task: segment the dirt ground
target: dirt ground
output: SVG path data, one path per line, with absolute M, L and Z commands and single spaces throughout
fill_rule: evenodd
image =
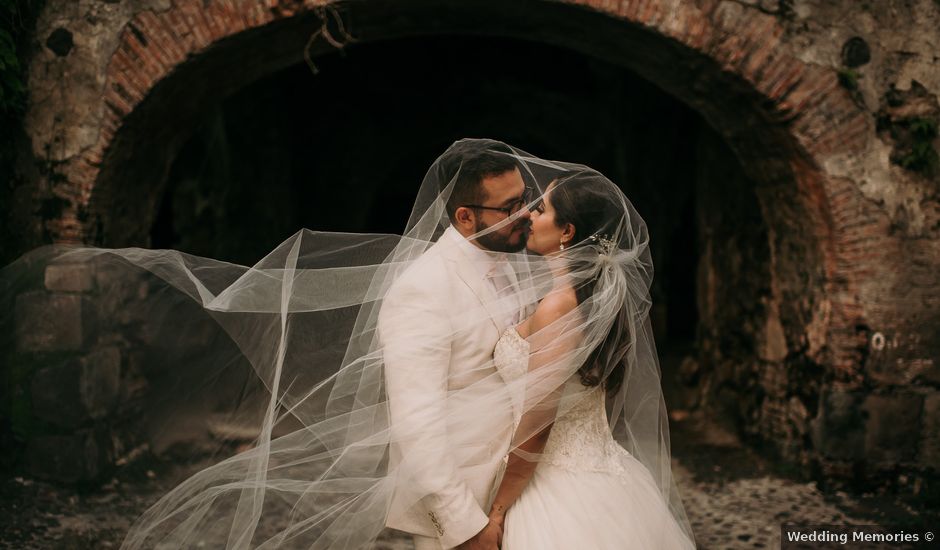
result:
M 940 511 L 917 507 L 890 495 L 849 495 L 844 493 L 824 494 L 815 484 L 798 481 L 781 472 L 781 468 L 763 458 L 720 429 L 693 417 L 675 423 L 672 432 L 674 455 L 674 473 L 700 549 L 780 548 L 780 523 L 864 525 L 885 524 L 913 531 L 940 526 Z M 23 477 L 9 477 L 0 483 L 0 547 L 21 549 L 44 548 L 69 549 L 118 548 L 131 522 L 163 493 L 193 472 L 213 462 L 215 458 L 207 456 L 196 461 L 140 459 L 116 471 L 112 480 L 101 487 L 85 490 L 63 487 Z M 388 550 L 404 550 L 412 547 L 410 539 L 402 534 L 391 532 L 376 547 Z

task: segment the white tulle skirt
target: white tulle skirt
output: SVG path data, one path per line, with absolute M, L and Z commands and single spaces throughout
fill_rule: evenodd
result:
M 623 459 L 625 474 L 616 474 L 607 472 L 575 471 L 544 463 L 539 465 L 532 479 L 518 499 L 508 511 L 505 522 L 502 550 L 626 550 L 630 549 L 661 550 L 694 548 L 694 544 L 683 532 L 669 511 L 647 469 L 632 456 L 626 455 Z

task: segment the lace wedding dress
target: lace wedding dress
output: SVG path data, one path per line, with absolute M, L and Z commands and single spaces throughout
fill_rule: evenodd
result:
M 519 498 L 508 511 L 505 520 L 502 550 L 569 550 L 573 549 L 612 550 L 639 549 L 662 550 L 695 548 L 669 511 L 649 471 L 633 456 L 615 441 L 610 431 L 605 406 L 605 392 L 601 387 L 585 388 L 576 375 L 567 384 L 562 402 L 574 403 L 556 418 L 543 454 L 533 477 Z M 514 378 L 523 374 L 528 367 L 529 345 L 512 327 L 502 334 L 495 348 L 494 357 L 497 368 L 504 377 Z

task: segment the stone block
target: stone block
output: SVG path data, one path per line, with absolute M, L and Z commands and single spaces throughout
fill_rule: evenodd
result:
M 911 393 L 898 393 L 887 395 L 870 395 L 865 398 L 864 409 L 867 413 L 865 445 L 866 456 L 871 462 L 896 464 L 900 462 L 912 461 L 916 455 L 921 432 L 921 416 L 923 412 L 923 395 Z
M 894 349 L 874 352 L 866 363 L 866 371 L 870 378 L 877 384 L 891 386 L 903 386 L 911 384 L 915 380 L 920 379 L 933 384 L 940 383 L 940 364 L 931 358 L 919 357 L 909 357 L 907 350 Z M 916 351 L 921 352 L 925 349 L 930 349 L 929 345 L 916 344 L 922 347 Z
M 934 468 L 940 471 L 940 393 L 936 392 L 932 392 L 924 398 L 923 420 L 923 424 L 919 457 L 919 462 L 924 466 Z
M 847 392 L 839 390 L 831 390 L 821 398 L 819 414 L 810 424 L 812 442 L 817 451 L 829 458 L 840 460 L 862 460 L 865 455 L 865 425 L 861 410 L 862 394 L 857 392 Z
M 55 264 L 47 266 L 45 270 L 45 288 L 52 291 L 77 292 L 84 292 L 91 291 L 94 286 L 94 276 L 92 264 L 76 264 Z
M 111 439 L 106 429 L 98 427 L 93 429 L 82 430 L 66 435 L 47 435 L 34 437 L 27 443 L 24 457 L 28 471 L 37 478 L 69 483 L 94 481 L 99 478 L 106 472 L 113 460 L 111 449 Z
M 787 397 L 789 382 L 789 372 L 785 366 L 779 363 L 765 363 L 758 366 L 760 374 L 760 384 L 762 389 L 770 396 L 781 401 Z
M 759 358 L 769 362 L 776 362 L 784 360 L 787 356 L 788 352 L 787 341 L 776 303 L 772 303 L 768 308 L 769 312 L 764 325 L 763 329 L 759 335 L 757 349 Z
M 18 295 L 15 301 L 14 310 L 17 352 L 39 352 L 79 350 L 85 346 L 93 332 L 93 322 L 94 316 L 81 295 L 75 294 L 49 293 L 44 291 L 32 291 Z
M 116 347 L 106 347 L 95 351 L 84 357 L 76 357 L 59 364 L 40 369 L 33 377 L 31 387 L 33 414 L 38 418 L 60 427 L 72 429 L 77 428 L 90 419 L 102 418 L 112 411 L 119 395 L 121 376 L 121 353 Z
M 90 418 L 102 418 L 112 411 L 119 395 L 121 380 L 121 354 L 119 349 L 113 346 L 108 346 L 94 351 L 82 359 L 82 369 L 79 384 L 79 391 L 84 408 Z
M 82 400 L 80 391 L 83 366 L 80 358 L 76 357 L 59 364 L 43 368 L 36 372 L 31 381 L 32 411 L 34 416 L 59 427 L 71 429 L 77 428 L 89 418 Z
M 802 401 L 797 396 L 792 396 L 788 403 L 788 419 L 790 424 L 801 439 L 809 431 L 809 413 Z

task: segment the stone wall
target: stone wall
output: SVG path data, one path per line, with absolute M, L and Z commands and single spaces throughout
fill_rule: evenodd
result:
M 113 276 L 113 270 L 100 269 L 95 262 L 49 264 L 38 279 L 42 286 L 17 293 L 2 318 L 9 336 L 4 339 L 3 354 L 8 391 L 5 411 L 11 434 L 22 443 L 9 445 L 7 461 L 15 460 L 30 473 L 41 477 L 76 483 L 97 481 L 122 457 L 139 443 L 140 426 L 122 430 L 122 420 L 129 417 L 139 420 L 148 386 L 131 351 L 148 349 L 140 337 L 146 319 L 140 316 L 141 310 L 130 305 L 146 296 L 148 286 L 142 277 Z
M 182 447 L 188 457 L 191 452 L 214 453 L 229 440 L 251 439 L 257 432 L 258 416 L 267 396 L 247 362 L 221 325 L 197 303 L 159 278 L 110 254 L 79 257 L 67 255 L 50 263 L 41 250 L 15 264 L 16 279 L 2 279 L 18 291 L 2 293 L 0 323 L 4 336 L 0 343 L 5 391 L 0 406 L 0 436 L 4 441 L 4 466 L 38 477 L 79 485 L 105 481 L 114 468 L 147 454 L 164 455 Z M 208 361 L 207 349 L 214 350 Z
M 798 212 L 787 212 L 793 203 L 773 188 L 734 170 L 723 172 L 716 167 L 735 167 L 718 159 L 729 155 L 712 135 L 702 139 L 699 156 L 699 218 L 703 253 L 699 268 L 699 308 L 701 319 L 697 361 L 689 360 L 682 374 L 687 385 L 697 384 L 699 404 L 809 474 L 832 483 L 890 483 L 912 493 L 937 499 L 937 366 L 940 359 L 940 290 L 936 267 L 940 252 L 940 164 L 937 157 L 938 91 L 937 27 L 940 11 L 935 2 L 852 3 L 810 2 L 741 2 L 751 8 L 773 13 L 785 30 L 783 44 L 796 58 L 836 70 L 841 84 L 870 120 L 871 130 L 862 149 L 831 157 L 823 166 L 837 192 L 832 201 L 835 259 L 843 274 L 823 284 L 822 293 L 793 292 L 794 281 L 826 279 L 807 262 L 808 252 L 798 248 L 810 238 L 788 239 L 787 234 L 804 232 Z M 852 293 L 846 325 L 839 328 L 832 297 L 838 287 Z M 748 207 L 763 212 L 759 217 L 739 216 L 748 210 L 731 207 L 745 198 L 744 188 L 755 189 L 758 200 Z
M 644 2 L 451 2 L 363 0 L 331 3 L 361 42 L 430 34 L 512 37 L 549 44 L 627 67 L 697 111 L 710 128 L 698 135 L 694 165 L 700 260 L 698 268 L 699 352 L 685 379 L 698 393 L 691 403 L 724 418 L 805 470 L 832 479 L 906 479 L 915 491 L 937 470 L 940 457 L 940 353 L 940 177 L 937 163 L 940 73 L 935 52 L 940 38 L 940 6 L 934 0 L 892 0 L 881 2 L 782 0 L 659 0 Z M 23 242 L 76 241 L 116 246 L 145 245 L 173 160 L 207 106 L 279 68 L 303 61 L 302 52 L 317 28 L 346 40 L 321 2 L 279 1 L 263 2 L 180 0 L 107 2 L 51 0 L 36 32 L 42 47 L 31 63 L 32 105 L 26 124 L 37 168 L 25 169 L 31 217 Z M 78 320 L 81 296 L 48 288 L 22 299 L 22 311 L 59 309 Z M 94 371 L 115 354 L 83 342 L 68 372 Z M 335 50 L 328 40 L 316 40 L 311 55 Z M 77 346 L 82 337 L 72 331 L 60 340 Z M 89 415 L 83 430 L 97 422 Z

